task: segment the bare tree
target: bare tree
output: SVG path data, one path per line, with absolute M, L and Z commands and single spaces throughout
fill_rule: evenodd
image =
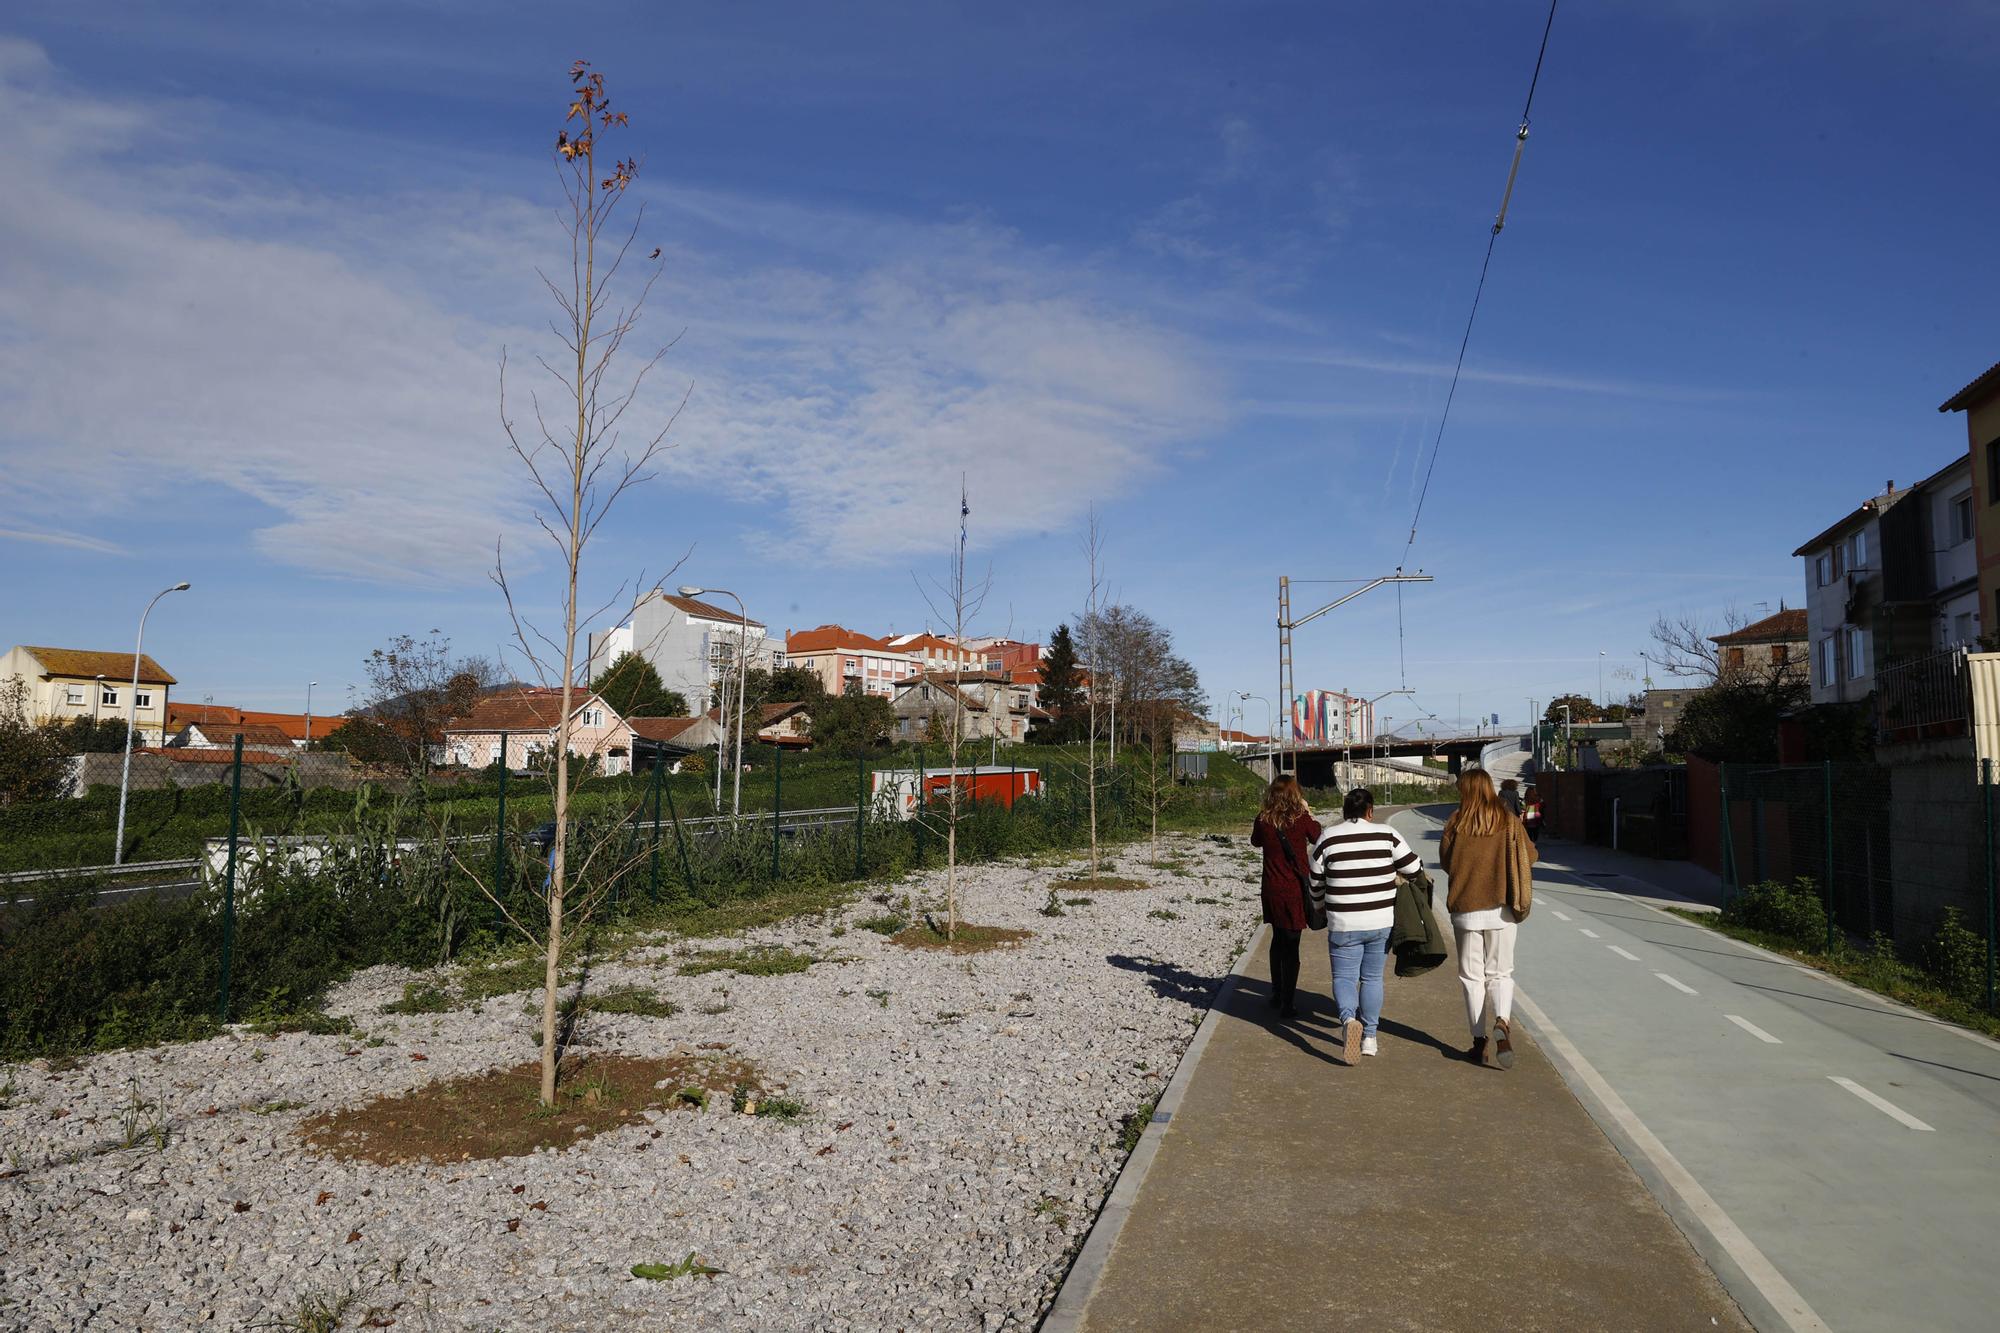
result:
M 1654 659 L 1669 676 L 1698 678 L 1712 682 L 1721 674 L 1720 650 L 1711 637 L 1744 628 L 1747 618 L 1732 606 L 1722 613 L 1720 629 L 1709 625 L 1691 613 L 1683 612 L 1671 619 L 1662 615 L 1651 629 L 1651 636 L 1660 651 Z
M 545 633 L 522 616 L 498 553 L 493 578 L 504 595 L 515 632 L 515 645 L 543 682 L 560 682 L 560 710 L 553 729 L 553 835 L 545 899 L 546 920 L 530 924 L 508 915 L 517 930 L 542 944 L 544 956 L 540 1097 L 545 1105 L 554 1101 L 558 1058 L 558 989 L 566 909 L 585 915 L 611 878 L 589 879 L 593 860 L 618 856 L 612 835 L 589 846 L 573 846 L 571 741 L 585 694 L 579 683 L 579 637 L 590 623 L 624 601 L 623 585 L 603 607 L 587 611 L 578 603 L 585 550 L 600 525 L 625 491 L 647 480 L 680 408 L 628 446 L 620 427 L 651 372 L 672 348 L 673 340 L 637 358 L 636 367 L 613 383 L 610 378 L 659 273 L 660 249 L 628 298 L 613 293 L 645 215 L 641 206 L 628 226 L 612 227 L 639 166 L 635 158 L 614 157 L 599 139 L 627 126 L 626 112 L 613 110 L 602 75 L 580 60 L 571 69 L 570 103 L 554 151 L 563 204 L 557 215 L 569 244 L 570 273 L 560 282 L 537 270 L 563 316 L 550 327 L 566 353 L 557 364 L 539 355 L 534 361 L 560 388 L 553 420 L 539 394 L 530 391 L 532 425 L 517 425 L 507 402 L 507 362 L 501 361 L 500 412 L 510 451 L 525 469 L 538 495 L 536 518 L 543 533 L 561 556 L 561 628 Z M 586 886 L 576 902 L 569 897 L 579 883 Z M 507 910 L 499 893 L 488 893 Z
M 990 572 L 975 583 L 968 582 L 966 563 L 969 508 L 962 479 L 958 541 L 943 580 L 934 580 L 928 589 L 918 584 L 934 616 L 951 625 L 950 638 L 955 645 L 964 642 L 968 623 L 980 614 L 991 586 Z M 946 895 L 946 938 L 954 942 L 958 923 L 956 871 L 957 831 L 966 796 L 965 785 L 957 774 L 965 728 L 965 701 L 961 671 L 955 670 L 945 689 L 950 702 L 949 722 L 945 734 L 950 778 L 946 785 L 944 829 L 947 856 Z
M 417 777 L 430 771 L 433 752 L 442 746 L 446 724 L 470 710 L 483 692 L 500 681 L 499 668 L 482 656 L 453 658 L 450 639 L 435 627 L 421 637 L 400 633 L 370 653 L 363 663 L 366 689 L 353 692 L 355 730 L 344 745 L 365 761 L 392 764 Z
M 1098 830 L 1098 793 L 1097 740 L 1099 733 L 1100 700 L 1103 690 L 1101 635 L 1090 632 L 1087 626 L 1100 621 L 1103 602 L 1102 535 L 1094 506 L 1089 511 L 1083 548 L 1087 572 L 1087 596 L 1083 621 L 1084 657 L 1088 681 L 1086 696 L 1088 707 L 1088 759 L 1086 773 L 1088 800 L 1090 878 L 1093 883 L 1100 878 L 1101 866 Z

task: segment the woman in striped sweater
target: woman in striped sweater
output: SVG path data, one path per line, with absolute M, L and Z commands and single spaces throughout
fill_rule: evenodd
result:
M 1384 961 L 1393 924 L 1397 877 L 1419 870 L 1421 861 L 1394 827 L 1372 821 L 1373 799 L 1367 788 L 1350 789 L 1343 803 L 1343 821 L 1324 830 L 1313 846 L 1311 856 L 1315 902 L 1323 902 L 1328 918 L 1328 938 L 1335 1001 L 1342 1025 L 1345 1063 L 1356 1064 L 1358 1056 L 1375 1056 L 1383 991 Z

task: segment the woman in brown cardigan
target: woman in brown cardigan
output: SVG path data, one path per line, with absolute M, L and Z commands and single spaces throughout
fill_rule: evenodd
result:
M 1271 925 L 1270 966 L 1272 985 L 1270 1007 L 1288 1017 L 1296 1017 L 1294 999 L 1299 971 L 1299 940 L 1307 924 L 1305 909 L 1306 887 L 1303 877 L 1309 862 L 1310 849 L 1323 830 L 1313 818 L 1295 776 L 1281 775 L 1272 782 L 1251 832 L 1251 844 L 1263 850 L 1261 889 L 1264 921 Z
M 1518 923 L 1528 917 L 1532 898 L 1531 868 L 1538 854 L 1521 821 L 1500 801 L 1488 772 L 1468 769 L 1459 780 L 1460 805 L 1443 827 L 1439 862 L 1448 877 L 1447 908 L 1451 916 L 1472 1039 L 1469 1059 L 1483 1065 L 1487 1063 L 1489 1040 L 1485 1016 L 1490 1006 L 1493 1028 L 1491 1061 L 1502 1069 L 1511 1068 L 1513 1057 L 1511 1038 L 1514 946 Z

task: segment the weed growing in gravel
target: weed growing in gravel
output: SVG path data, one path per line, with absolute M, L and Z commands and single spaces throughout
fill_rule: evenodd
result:
M 1047 900 L 1043 907 L 1039 909 L 1041 914 L 1048 917 L 1061 917 L 1064 913 L 1064 908 L 1057 890 L 1052 884 L 1048 891 Z
M 451 991 L 435 982 L 418 981 L 405 984 L 401 999 L 383 1006 L 383 1013 L 414 1014 L 433 1014 L 447 1012 L 456 1007 L 456 1001 Z
M 675 1098 L 677 1105 L 690 1106 L 697 1110 L 705 1110 L 708 1102 L 708 1089 L 698 1086 L 691 1086 L 680 1089 Z
M 346 1016 L 335 1016 L 317 1010 L 297 1013 L 283 1014 L 251 1022 L 252 1030 L 262 1035 L 277 1035 L 291 1033 L 303 1033 L 313 1035 L 351 1035 L 354 1031 L 352 1019 Z
M 704 1015 L 713 1016 L 731 1011 L 728 988 L 717 986 L 711 993 L 720 997 L 699 1007 L 699 1012 Z
M 859 928 L 882 935 L 888 936 L 896 934 L 909 924 L 906 918 L 893 914 L 883 914 L 866 918 L 856 923 Z
M 117 1147 L 121 1150 L 147 1148 L 155 1152 L 164 1152 L 170 1142 L 171 1128 L 158 1103 L 141 1096 L 138 1080 L 130 1081 L 128 1104 L 120 1110 L 120 1137 Z
M 1151 1097 L 1141 1102 L 1135 1112 L 1124 1118 L 1120 1141 L 1120 1149 L 1128 1155 L 1135 1150 L 1152 1116 L 1157 1104 L 1157 1097 Z
M 1189 900 L 1191 903 L 1199 905 L 1221 905 L 1223 900 L 1213 897 L 1194 897 Z
M 931 949 L 963 954 L 1011 946 L 1031 937 L 1030 931 L 961 922 L 958 926 L 955 940 L 949 939 L 944 931 L 926 922 L 911 925 L 891 938 L 892 942 L 909 949 Z
M 253 1108 L 253 1113 L 261 1116 L 275 1114 L 302 1108 L 307 1104 L 303 1101 L 293 1100 L 274 1100 Z
M 1068 907 L 1081 907 L 1088 906 L 1094 903 L 1094 899 L 1089 897 L 1078 897 L 1065 900 Z
M 1069 1224 L 1065 1202 L 1053 1195 L 1043 1194 L 1033 1206 L 1033 1212 L 1037 1215 L 1048 1219 L 1060 1228 L 1066 1229 Z
M 799 973 L 824 960 L 817 956 L 774 946 L 751 946 L 739 949 L 702 951 L 679 967 L 680 974 L 691 976 L 723 971 L 730 971 L 749 976 L 775 976 Z
M 597 995 L 584 997 L 583 1006 L 587 1011 L 603 1014 L 619 1014 L 663 1018 L 671 1017 L 678 1012 L 678 1007 L 671 1002 L 662 998 L 653 990 L 638 986 L 627 986 L 609 990 Z
M 630 1270 L 634 1276 L 642 1279 L 658 1281 L 670 1281 L 687 1276 L 698 1276 L 711 1278 L 726 1271 L 702 1262 L 694 1251 L 690 1251 L 683 1259 L 672 1264 L 648 1263 L 634 1264 Z
M 802 1100 L 786 1096 L 770 1096 L 756 1102 L 754 1114 L 760 1118 L 770 1118 L 786 1121 L 794 1121 L 805 1117 L 809 1110 Z
M 1147 916 L 1164 921 L 1171 921 L 1180 919 L 1180 914 L 1164 908 L 1158 908 L 1150 910 Z
M 524 956 L 510 961 L 486 966 L 467 967 L 461 970 L 458 979 L 458 988 L 465 1002 L 475 1005 L 492 997 L 539 989 L 545 982 L 545 960 L 539 956 Z M 561 977 L 564 982 L 571 978 Z
M 1152 886 L 1140 881 L 1124 877 L 1102 876 L 1093 879 L 1086 876 L 1056 880 L 1054 887 L 1062 891 L 1075 893 L 1088 892 L 1107 892 L 1143 890 Z
M 358 1298 L 358 1292 L 351 1289 L 342 1295 L 331 1297 L 311 1290 L 298 1299 L 298 1304 L 288 1313 L 275 1316 L 267 1321 L 247 1326 L 254 1330 L 277 1330 L 283 1333 L 336 1333 L 350 1308 Z
M 882 1009 L 887 1009 L 891 991 L 884 989 L 871 989 L 865 992 L 868 998 L 874 999 Z

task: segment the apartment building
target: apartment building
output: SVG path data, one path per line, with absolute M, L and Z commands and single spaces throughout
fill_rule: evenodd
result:
M 814 672 L 829 695 L 844 695 L 851 684 L 865 694 L 891 699 L 901 684 L 921 673 L 921 660 L 914 654 L 891 647 L 887 641 L 829 623 L 806 631 L 787 631 L 781 659 L 785 665 Z
M 2000 629 L 2000 363 L 1994 364 L 1939 407 L 1939 412 L 1964 412 L 1968 436 L 1967 518 L 1971 524 L 1978 613 L 1974 628 L 1981 622 Z M 1952 516 L 1953 532 L 1958 518 L 1955 510 Z
M 28 716 L 34 722 L 66 722 L 80 718 L 112 721 L 130 718 L 137 743 L 158 745 L 165 737 L 169 689 L 178 682 L 147 654 L 138 656 L 137 687 L 134 691 L 134 655 L 126 653 L 22 645 L 11 648 L 0 660 L 0 686 L 16 681 L 23 682 Z
M 592 681 L 625 653 L 634 653 L 652 665 L 666 688 L 681 694 L 696 715 L 718 705 L 722 676 L 736 673 L 740 654 L 748 667 L 768 667 L 774 654 L 766 642 L 767 627 L 755 618 L 740 617 L 738 612 L 687 596 L 655 591 L 637 601 L 625 623 L 588 638 L 588 673 Z

